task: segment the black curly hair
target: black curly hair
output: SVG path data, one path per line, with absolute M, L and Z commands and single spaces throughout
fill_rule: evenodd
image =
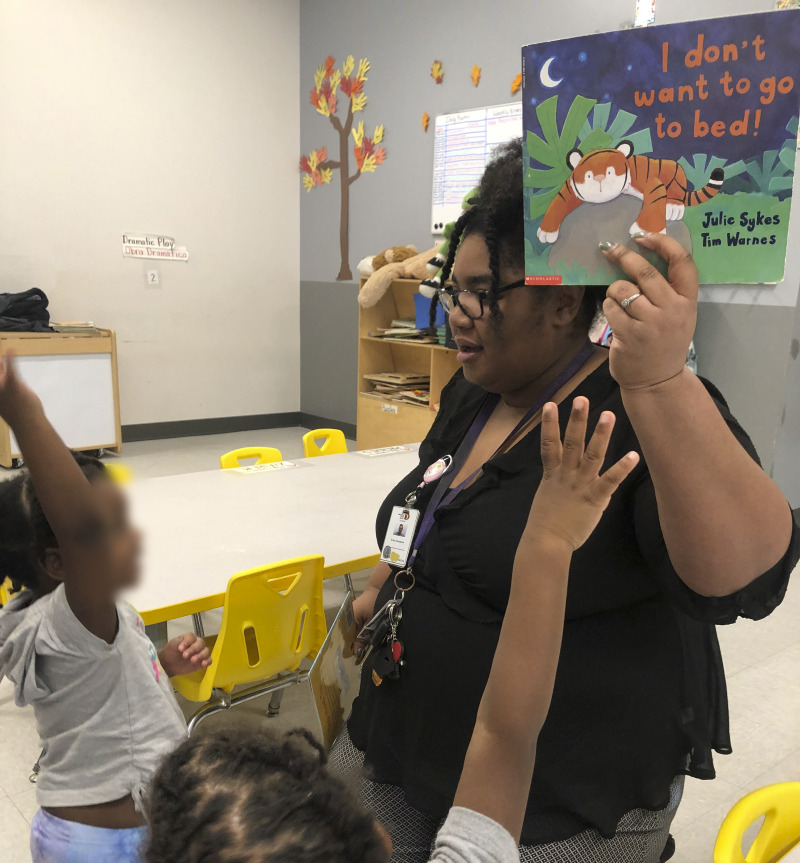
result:
M 260 728 L 246 729 L 237 728 L 197 734 L 181 743 L 162 763 L 152 781 L 148 805 L 149 839 L 145 854 L 146 863 L 340 863 L 386 863 L 388 855 L 371 818 L 344 785 L 327 771 L 325 751 L 309 732 L 299 729 L 280 736 Z
M 0 483 L 0 583 L 7 578 L 11 579 L 13 591 L 24 586 L 40 596 L 46 593 L 54 586 L 46 576 L 42 566 L 46 551 L 57 547 L 58 543 L 46 518 L 28 472 L 23 472 L 13 478 Z M 91 481 L 107 475 L 103 463 L 97 459 L 80 454 L 74 454 L 75 459 L 86 477 Z
M 515 271 L 524 272 L 525 260 L 523 177 L 523 143 L 520 137 L 497 148 L 482 177 L 475 197 L 470 208 L 463 213 L 457 221 L 451 234 L 447 259 L 442 270 L 441 279 L 443 284 L 449 280 L 459 244 L 463 238 L 475 234 L 482 236 L 488 249 L 490 269 L 493 280 L 488 299 L 491 317 L 497 321 L 500 317 L 497 290 L 500 285 L 500 266 L 504 265 Z M 606 290 L 605 286 L 585 286 L 580 312 L 576 317 L 576 324 L 588 333 L 601 309 Z M 547 286 L 536 286 L 534 290 L 540 299 L 544 300 L 554 288 Z

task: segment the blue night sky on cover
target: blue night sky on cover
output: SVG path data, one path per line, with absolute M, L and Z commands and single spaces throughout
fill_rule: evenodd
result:
M 800 12 L 791 10 L 620 31 L 530 45 L 522 49 L 525 77 L 523 93 L 524 128 L 542 135 L 534 108 L 550 97 L 558 95 L 557 123 L 560 130 L 575 95 L 612 103 L 611 121 L 620 108 L 638 117 L 630 132 L 650 127 L 654 157 L 673 159 L 703 151 L 730 161 L 755 157 L 767 150 L 779 150 L 788 136 L 785 124 L 798 112 L 800 87 Z M 704 34 L 704 48 L 735 42 L 740 58 L 734 62 L 703 62 L 699 67 L 687 68 L 683 62 L 686 52 L 697 47 L 699 33 Z M 750 109 L 747 135 L 693 138 L 696 109 L 704 122 L 724 121 L 726 128 Z M 787 76 L 794 78 L 794 87 L 786 94 L 777 93 L 769 106 L 761 103 L 761 80 L 775 75 L 778 82 Z M 677 102 L 677 86 L 694 83 L 702 72 L 707 80 L 708 99 L 700 100 L 696 91 L 692 101 Z M 720 78 L 728 69 L 734 81 L 746 76 L 751 82 L 749 93 L 724 97 Z M 664 126 L 677 120 L 683 127 L 679 137 L 657 137 L 655 117 L 661 112 L 666 119 Z M 634 95 L 637 90 L 648 93 L 654 89 L 657 95 L 651 107 L 635 105 Z M 675 87 L 676 102 L 659 103 L 658 92 L 665 87 Z M 662 71 L 662 42 L 669 41 L 669 72 Z M 561 81 L 555 87 L 545 87 L 539 74 L 548 58 L 553 58 L 543 77 L 546 81 Z M 758 61 L 753 45 L 756 36 L 762 36 L 764 59 Z M 755 110 L 762 109 L 758 135 L 753 135 Z

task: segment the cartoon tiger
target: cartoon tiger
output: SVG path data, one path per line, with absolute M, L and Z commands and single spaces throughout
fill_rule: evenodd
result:
M 680 220 L 683 216 L 685 207 L 703 203 L 719 193 L 724 179 L 724 171 L 720 168 L 714 169 L 706 186 L 698 191 L 689 192 L 685 171 L 676 161 L 650 158 L 642 155 L 633 155 L 633 143 L 625 139 L 614 148 L 596 150 L 584 156 L 579 149 L 572 149 L 567 156 L 567 163 L 574 170 L 548 207 L 537 232 L 539 240 L 544 243 L 556 242 L 563 219 L 583 202 L 600 203 L 611 201 L 624 194 L 642 199 L 642 207 L 637 219 L 630 227 L 630 234 L 666 232 L 666 220 Z

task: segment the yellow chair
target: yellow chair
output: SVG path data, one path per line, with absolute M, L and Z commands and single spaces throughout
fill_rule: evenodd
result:
M 19 587 L 16 591 L 10 578 L 6 577 L 4 581 L 0 585 L 0 607 L 5 606 L 13 595 L 14 595 L 25 587 Z
M 800 782 L 787 782 L 764 787 L 749 794 L 735 804 L 725 819 L 719 832 L 714 849 L 714 863 L 776 863 L 800 842 Z M 742 838 L 750 826 L 763 815 L 765 820 L 746 856 L 742 853 Z
M 105 469 L 112 481 L 120 485 L 127 485 L 133 480 L 133 474 L 130 468 L 126 465 L 122 463 L 112 462 L 104 462 Z
M 337 429 L 316 429 L 305 434 L 302 439 L 306 458 L 335 454 L 345 453 L 348 451 L 344 433 Z M 318 444 L 319 439 L 323 441 L 322 446 Z
M 192 702 L 209 702 L 194 714 L 189 723 L 190 733 L 198 722 L 212 714 L 268 693 L 273 693 L 268 715 L 278 715 L 283 688 L 306 679 L 308 670 L 299 670 L 302 661 L 316 656 L 326 637 L 326 626 L 322 594 L 324 559 L 320 554 L 292 559 L 239 573 L 230 578 L 223 601 L 221 628 L 218 636 L 206 638 L 206 643 L 211 649 L 211 666 L 174 679 L 172 683 L 178 692 Z M 248 684 L 248 688 L 232 693 L 234 687 Z
M 263 464 L 279 462 L 283 460 L 280 450 L 270 447 L 242 447 L 224 454 L 220 458 L 220 465 L 222 469 L 228 469 L 240 467 L 241 461 L 252 458 L 257 458 L 256 464 Z

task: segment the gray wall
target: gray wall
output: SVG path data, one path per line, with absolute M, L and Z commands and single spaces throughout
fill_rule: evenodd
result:
M 434 130 L 424 133 L 419 122 L 424 111 L 431 115 L 510 101 L 510 85 L 519 68 L 520 44 L 619 28 L 632 20 L 634 0 L 609 0 L 605 3 L 510 0 L 498 4 L 479 0 L 442 0 L 435 4 L 397 0 L 391 3 L 372 0 L 340 0 L 334 7 L 323 0 L 303 0 L 301 7 L 301 146 L 304 153 L 335 141 L 331 125 L 307 103 L 314 70 L 331 53 L 339 63 L 348 53 L 369 58 L 373 65 L 365 90 L 369 101 L 363 117 L 368 130 L 384 122 L 387 159 L 374 175 L 364 176 L 351 186 L 350 265 L 389 246 L 413 242 L 422 250 L 432 245 L 429 229 Z M 704 297 L 735 302 L 731 304 L 701 303 L 697 340 L 701 372 L 716 382 L 755 441 L 767 469 L 771 469 L 775 440 L 785 398 L 798 402 L 798 386 L 789 392 L 784 385 L 789 340 L 800 272 L 800 255 L 795 254 L 784 289 L 705 289 Z M 328 305 L 300 301 L 303 334 L 313 334 L 313 344 L 303 343 L 302 410 L 319 414 L 330 404 L 352 411 L 345 419 L 354 422 L 356 378 L 355 354 L 334 372 L 326 366 L 323 386 L 310 370 L 321 368 L 325 357 L 340 356 L 346 360 L 335 328 L 324 328 L 325 314 L 355 326 L 357 307 L 354 297 L 333 283 L 338 271 L 338 189 L 334 183 L 301 196 L 301 297 L 329 293 Z M 657 23 L 772 10 L 772 0 L 733 0 L 722 8 L 717 0 L 659 0 Z M 444 83 L 437 86 L 428 75 L 434 58 L 444 65 Z M 475 89 L 468 76 L 473 63 L 484 69 L 480 86 Z M 785 445 L 800 452 L 800 442 L 784 437 Z M 792 237 L 800 231 L 798 214 L 792 220 Z M 762 304 L 768 294 L 780 306 Z
M 774 474 L 793 507 L 800 507 L 800 301 L 795 314 L 792 337 L 787 347 L 788 363 L 783 396 L 778 437 L 775 451 Z

